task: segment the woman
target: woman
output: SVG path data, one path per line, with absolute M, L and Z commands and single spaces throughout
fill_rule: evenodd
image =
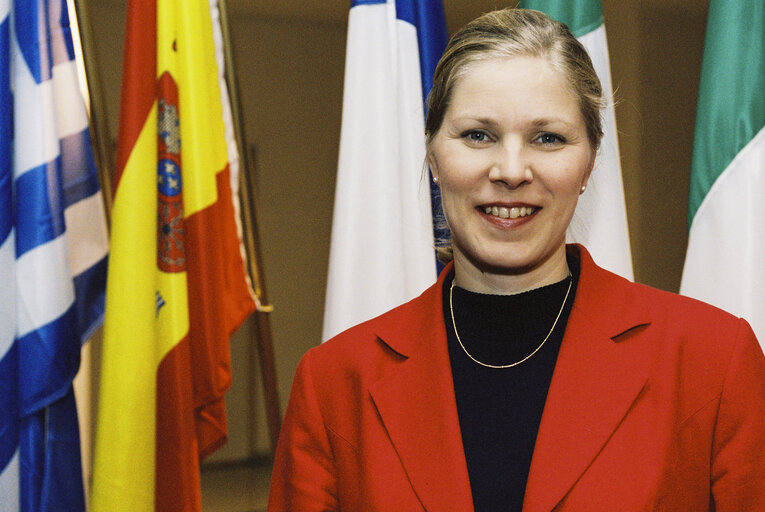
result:
M 483 15 L 455 34 L 436 70 L 427 119 L 428 163 L 441 191 L 452 246 L 440 251 L 451 260 L 435 285 L 411 302 L 349 330 L 306 354 L 298 368 L 275 460 L 269 510 L 592 511 L 728 511 L 765 510 L 765 359 L 748 323 L 705 304 L 629 282 L 596 266 L 584 247 L 565 245 L 565 232 L 591 172 L 601 137 L 601 88 L 587 53 L 565 27 L 538 12 L 508 9 Z

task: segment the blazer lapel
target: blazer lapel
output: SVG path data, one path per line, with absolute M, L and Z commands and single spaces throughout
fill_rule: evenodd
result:
M 405 309 L 405 314 L 386 331 L 378 333 L 381 340 L 407 359 L 385 375 L 370 388 L 370 392 L 388 434 L 398 454 L 414 490 L 427 511 L 473 511 L 472 499 L 460 431 L 441 307 L 441 286 L 447 269 L 434 287 L 428 290 L 415 311 Z
M 556 365 L 538 435 L 526 490 L 524 512 L 548 512 L 554 509 L 596 457 L 630 409 L 647 382 L 648 370 L 634 360 L 629 341 L 620 342 L 620 337 L 636 327 L 650 323 L 649 308 L 633 295 L 626 281 L 596 266 L 584 248 L 578 247 L 581 269 L 576 297 Z M 369 390 L 385 427 L 415 492 L 427 511 L 473 511 L 472 498 L 459 425 L 444 326 L 441 297 L 443 281 L 448 272 L 448 267 L 434 286 L 427 290 L 421 298 L 400 309 L 398 318 L 393 318 L 378 333 L 379 339 L 404 358 L 401 363 L 381 377 Z
M 595 266 L 586 251 L 580 248 L 582 268 L 575 303 L 571 313 L 549 391 L 537 438 L 525 495 L 524 512 L 548 512 L 554 509 L 596 457 L 630 409 L 647 382 L 648 372 L 633 356 L 629 341 L 619 342 L 619 337 L 637 327 L 649 323 L 647 308 L 641 303 L 630 298 L 630 290 L 625 281 Z

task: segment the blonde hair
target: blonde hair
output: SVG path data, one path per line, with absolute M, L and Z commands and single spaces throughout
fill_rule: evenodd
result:
M 603 134 L 601 112 L 603 107 L 602 86 L 590 58 L 585 49 L 565 25 L 538 11 L 522 9 L 507 8 L 484 14 L 467 24 L 452 36 L 435 70 L 432 88 L 427 99 L 428 109 L 425 126 L 425 130 L 428 148 L 439 130 L 450 103 L 454 88 L 459 78 L 470 72 L 471 65 L 486 60 L 519 56 L 546 58 L 554 68 L 563 74 L 579 102 L 589 141 L 594 151 L 598 150 Z M 437 240 L 436 244 L 439 257 L 442 261 L 451 261 L 451 248 L 449 240 Z M 446 223 L 443 218 L 436 221 L 445 228 Z

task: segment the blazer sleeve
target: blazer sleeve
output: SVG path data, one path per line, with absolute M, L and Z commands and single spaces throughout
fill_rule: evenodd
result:
M 751 328 L 744 320 L 740 320 L 735 346 L 728 368 L 720 398 L 718 416 L 713 443 L 711 477 L 712 498 L 716 512 L 724 512 L 765 510 L 765 359 L 761 348 Z
M 293 384 L 289 402 L 280 434 L 274 464 L 269 497 L 268 511 L 273 512 L 289 511 L 314 512 L 339 510 L 336 488 L 336 476 L 331 448 L 312 380 L 310 354 L 310 350 L 299 364 Z

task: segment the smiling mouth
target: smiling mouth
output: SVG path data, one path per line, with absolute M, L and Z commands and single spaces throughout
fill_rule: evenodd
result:
M 480 208 L 485 214 L 505 219 L 513 219 L 532 215 L 539 208 L 529 207 L 507 207 L 488 206 Z

